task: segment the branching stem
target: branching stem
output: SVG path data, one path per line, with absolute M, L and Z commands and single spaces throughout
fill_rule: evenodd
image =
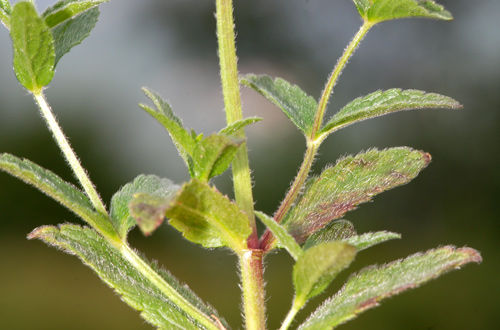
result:
M 313 128 L 311 135 L 307 139 L 307 149 L 305 155 L 304 160 L 292 185 L 274 216 L 275 221 L 280 223 L 296 200 L 307 178 L 320 145 L 326 136 L 316 136 L 321 127 L 328 103 L 334 87 L 343 69 L 363 38 L 374 24 L 370 22 L 366 21 L 358 31 L 338 61 L 327 82 L 318 105 Z M 270 231 L 266 230 L 261 239 L 259 245 L 265 252 L 273 248 L 274 238 Z

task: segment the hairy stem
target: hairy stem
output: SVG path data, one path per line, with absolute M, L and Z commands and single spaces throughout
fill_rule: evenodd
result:
M 263 276 L 263 250 L 246 250 L 240 257 L 240 263 L 241 279 L 243 295 L 243 299 L 246 330 L 266 330 L 264 281 Z
M 177 290 L 172 287 L 140 257 L 132 250 L 128 244 L 124 243 L 117 246 L 124 258 L 128 260 L 137 270 L 155 286 L 165 294 L 176 305 L 209 330 L 219 330 L 223 329 L 215 319 L 211 319 L 208 315 L 206 315 L 194 306 L 181 295 Z
M 243 118 L 237 67 L 237 61 L 235 41 L 232 0 L 216 0 L 216 6 L 218 49 L 220 64 L 220 69 L 227 124 L 231 124 Z M 252 229 L 252 233 L 249 237 L 248 244 L 250 248 L 256 247 L 258 240 L 254 212 L 254 205 L 252 191 L 252 185 L 248 157 L 247 146 L 244 142 L 238 150 L 232 164 L 233 182 L 236 202 L 247 215 Z M 243 129 L 235 134 L 238 137 L 245 139 L 245 134 Z
M 365 21 L 347 47 L 344 51 L 343 55 L 340 57 L 326 84 L 319 102 L 311 137 L 312 140 L 316 140 L 316 133 L 321 127 L 328 103 L 333 91 L 333 89 L 337 82 L 344 68 L 358 46 L 367 33 L 375 23 Z
M 279 223 L 281 222 L 297 198 L 307 178 L 315 158 L 317 151 L 325 136 L 315 136 L 321 127 L 328 103 L 334 87 L 343 69 L 363 38 L 375 23 L 365 22 L 358 31 L 338 61 L 328 80 L 319 102 L 311 135 L 307 139 L 307 148 L 304 160 L 292 185 L 274 216 L 275 221 Z M 264 251 L 268 251 L 273 248 L 274 238 L 271 232 L 267 229 L 261 238 L 259 245 Z
M 94 186 L 70 145 L 67 139 L 53 114 L 49 105 L 42 91 L 33 94 L 36 101 L 40 109 L 42 116 L 45 120 L 47 125 L 52 133 L 54 138 L 78 180 L 79 180 L 84 190 L 88 196 L 96 210 L 101 213 L 107 215 L 106 209 L 99 195 Z

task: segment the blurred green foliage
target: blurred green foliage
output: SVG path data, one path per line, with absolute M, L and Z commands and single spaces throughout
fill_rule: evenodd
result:
M 434 161 L 410 185 L 385 193 L 347 216 L 359 232 L 385 230 L 402 233 L 403 238 L 360 253 L 351 267 L 358 269 L 372 262 L 383 263 L 422 250 L 448 244 L 473 246 L 483 254 L 483 263 L 451 274 L 388 301 L 346 325 L 341 329 L 441 329 L 499 329 L 496 298 L 500 295 L 498 244 L 500 236 L 500 153 L 500 43 L 498 18 L 500 3 L 495 0 L 483 0 L 480 5 L 466 0 L 439 1 L 455 15 L 452 23 L 413 21 L 387 23 L 371 32 L 346 69 L 329 108 L 331 114 L 352 99 L 376 90 L 396 87 L 421 89 L 452 96 L 465 106 L 460 112 L 409 112 L 360 123 L 332 135 L 321 148 L 321 159 L 315 163 L 315 173 L 344 154 L 354 154 L 372 147 L 382 148 L 404 145 L 430 152 Z M 167 176 L 179 184 L 188 178 L 166 134 L 135 105 L 144 100 L 139 87 L 148 85 L 169 97 L 176 112 L 188 121 L 187 126 L 209 133 L 223 127 L 222 103 L 217 72 L 214 9 L 210 2 L 184 1 L 152 1 L 140 8 L 133 0 L 125 0 L 102 6 L 101 20 L 92 36 L 62 60 L 47 95 L 73 145 L 108 204 L 112 193 L 141 172 Z M 0 234 L 0 309 L 1 329 L 149 329 L 136 312 L 126 306 L 80 261 L 25 237 L 35 226 L 77 221 L 74 216 L 45 196 L 5 174 L 0 174 L 0 204 L 2 227 Z M 360 22 L 350 1 L 309 0 L 296 2 L 259 0 L 250 2 L 235 0 L 241 73 L 253 72 L 285 77 L 317 97 L 328 72 Z M 183 240 L 177 232 L 164 225 L 151 237 L 145 238 L 135 229 L 131 234 L 131 244 L 157 260 L 218 309 L 230 324 L 240 324 L 239 291 L 234 257 L 224 250 L 206 251 Z M 264 122 L 249 126 L 250 161 L 254 177 L 257 208 L 272 215 L 299 166 L 305 148 L 303 139 L 276 109 L 253 100 L 251 93 L 243 92 L 245 113 L 264 117 Z M 30 159 L 72 181 L 72 176 L 38 116 L 36 106 L 17 83 L 12 71 L 10 47 L 0 47 L 0 150 Z M 291 259 L 284 252 L 268 256 L 267 278 L 269 329 L 277 328 L 289 307 L 292 296 Z M 266 131 L 266 121 L 281 121 L 282 132 Z M 216 181 L 222 191 L 231 193 L 227 175 Z M 324 296 L 312 301 L 300 315 L 307 315 Z M 0 31 L 0 45 L 9 43 L 6 29 Z M 344 281 L 342 276 L 328 290 L 332 295 Z M 99 62 L 86 59 L 89 53 L 97 54 Z M 188 88 L 196 89 L 197 98 L 183 99 L 192 94 Z M 104 318 L 110 313 L 117 318 Z M 180 72 L 187 73 L 183 81 Z

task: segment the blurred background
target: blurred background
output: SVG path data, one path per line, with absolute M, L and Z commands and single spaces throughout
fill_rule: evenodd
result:
M 433 161 L 411 184 L 387 192 L 344 217 L 354 223 L 358 232 L 389 230 L 403 234 L 401 240 L 388 242 L 359 254 L 354 264 L 321 296 L 311 302 L 299 316 L 303 320 L 326 296 L 336 293 L 349 273 L 370 264 L 388 262 L 420 251 L 448 244 L 473 247 L 482 253 L 484 261 L 446 275 L 419 288 L 389 299 L 340 328 L 345 329 L 405 329 L 410 330 L 499 329 L 500 263 L 499 253 L 500 221 L 500 1 L 439 0 L 454 14 L 455 21 L 405 20 L 382 23 L 370 32 L 342 75 L 329 108 L 329 117 L 352 99 L 380 89 L 396 87 L 426 90 L 452 96 L 464 104 L 464 110 L 426 110 L 400 113 L 359 123 L 333 134 L 322 147 L 313 171 L 317 173 L 340 157 L 376 147 L 409 146 L 432 153 Z M 55 77 L 45 93 L 74 148 L 107 202 L 113 193 L 140 173 L 157 174 L 179 183 L 188 180 L 188 173 L 164 129 L 136 105 L 148 101 L 139 89 L 145 85 L 165 96 L 186 126 L 209 135 L 223 127 L 225 122 L 216 51 L 214 1 L 186 0 L 120 0 L 101 5 L 101 18 L 91 36 L 60 60 Z M 41 193 L 6 174 L 0 172 L 0 329 L 152 329 L 75 257 L 66 255 L 37 241 L 28 241 L 25 236 L 37 226 L 81 221 Z M 350 0 L 234 0 L 240 73 L 255 73 L 283 77 L 318 98 L 331 69 L 362 22 Z M 129 237 L 132 245 L 157 260 L 218 310 L 235 329 L 242 328 L 236 258 L 225 250 L 205 250 L 182 239 L 177 231 L 165 225 L 146 239 L 135 229 Z M 259 115 L 265 119 L 247 129 L 257 209 L 273 214 L 293 178 L 306 149 L 303 137 L 280 111 L 251 90 L 242 89 L 245 116 Z M 12 49 L 7 29 L 0 29 L 0 151 L 28 158 L 74 183 L 73 177 L 44 125 L 30 96 L 21 88 L 12 71 Z M 268 328 L 277 329 L 290 306 L 293 293 L 291 281 L 291 258 L 283 251 L 267 257 Z M 232 194 L 229 174 L 214 181 L 222 192 Z M 36 1 L 40 12 L 54 1 Z

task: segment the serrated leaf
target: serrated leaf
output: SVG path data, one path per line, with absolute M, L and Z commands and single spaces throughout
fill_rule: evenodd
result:
M 332 221 L 326 225 L 321 229 L 309 236 L 304 244 L 303 249 L 305 250 L 313 246 L 323 242 L 339 241 L 343 241 L 357 234 L 352 223 L 349 221 L 341 219 L 341 220 Z
M 430 0 L 353 0 L 362 18 L 367 21 L 374 23 L 396 19 L 418 17 L 445 20 L 449 20 L 453 19 L 451 13 L 444 9 L 444 7 Z
M 332 220 L 340 218 L 347 212 L 356 208 L 359 204 L 369 201 L 374 196 L 384 191 L 409 182 L 429 163 L 431 158 L 429 154 L 406 147 L 393 148 L 380 151 L 373 149 L 353 157 L 347 157 L 339 160 L 335 166 L 327 168 L 319 177 L 314 177 L 308 180 L 305 185 L 305 190 L 283 221 L 283 225 L 299 244 L 305 241 L 308 236 L 322 228 Z
M 329 330 L 352 319 L 365 310 L 378 306 L 380 300 L 416 287 L 449 271 L 460 267 L 471 262 L 479 263 L 482 259 L 478 252 L 469 248 L 456 248 L 451 245 L 437 249 L 428 251 L 424 254 L 418 253 L 401 260 L 381 266 L 371 266 L 350 277 L 342 289 L 334 296 L 325 301 L 298 329 L 303 330 Z
M 4 171 L 20 179 L 36 188 L 61 204 L 77 215 L 91 225 L 112 237 L 116 236 L 116 232 L 107 217 L 95 211 L 88 197 L 80 190 L 71 184 L 65 181 L 51 171 L 45 169 L 30 161 L 25 159 L 21 159 L 9 154 L 0 154 L 0 170 Z
M 184 128 L 180 119 L 173 112 L 169 104 L 158 94 L 145 88 L 141 89 L 151 100 L 157 109 L 155 110 L 144 104 L 138 105 L 164 126 L 171 138 L 179 153 L 187 165 L 191 170 L 191 158 L 193 154 L 196 140 L 194 136 L 195 135 L 194 131 L 190 132 Z
M 37 93 L 52 80 L 54 74 L 55 56 L 54 43 L 52 35 L 44 20 L 39 17 L 37 11 L 32 3 L 23 1 L 16 4 L 13 8 L 10 21 L 11 27 L 10 33 L 13 41 L 14 56 L 13 61 L 14 70 L 17 78 L 22 85 L 31 92 Z
M 259 218 L 273 234 L 277 239 L 280 246 L 285 248 L 296 261 L 297 261 L 303 252 L 300 246 L 296 242 L 294 238 L 281 226 L 272 218 L 268 216 L 264 213 L 259 211 L 255 211 L 255 213 Z
M 317 136 L 322 135 L 328 135 L 342 128 L 360 121 L 399 111 L 429 108 L 450 109 L 457 109 L 462 107 L 459 102 L 449 97 L 433 93 L 427 93 L 417 90 L 411 90 L 391 89 L 384 91 L 378 91 L 363 97 L 357 98 L 348 104 L 331 118 L 318 133 Z
M 98 5 L 109 0 L 61 0 L 45 10 L 42 16 L 51 30 L 54 39 L 56 55 L 55 62 L 56 66 L 62 56 L 71 50 L 75 46 L 81 43 L 87 37 L 95 26 L 98 20 L 99 12 Z
M 317 109 L 317 102 L 297 86 L 291 84 L 280 78 L 273 79 L 265 75 L 247 75 L 242 77 L 240 81 L 245 85 L 254 89 L 281 109 L 290 120 L 304 133 L 306 137 L 310 137 L 314 123 L 315 116 Z
M 154 175 L 140 175 L 134 179 L 134 181 L 125 185 L 116 193 L 112 197 L 110 208 L 110 216 L 120 238 L 125 239 L 128 231 L 136 224 L 136 220 L 131 215 L 129 209 L 129 204 L 137 194 L 145 193 L 160 198 L 167 198 L 175 194 L 175 193 L 180 187 L 168 179 L 158 177 Z
M 258 117 L 250 117 L 240 120 L 239 120 L 224 128 L 219 131 L 219 134 L 222 134 L 230 136 L 233 135 L 241 129 L 251 124 L 258 122 L 262 120 L 262 118 Z
M 207 182 L 212 178 L 223 173 L 230 165 L 237 151 L 243 140 L 236 140 L 224 135 L 213 134 L 196 143 L 193 153 L 192 160 L 192 177 Z
M 58 227 L 46 226 L 35 229 L 27 238 L 32 239 L 37 238 L 70 254 L 76 255 L 88 266 L 93 269 L 104 282 L 116 291 L 129 306 L 141 312 L 141 316 L 148 322 L 161 329 L 208 329 L 185 312 L 182 307 L 173 302 L 173 297 L 168 295 L 165 290 L 159 287 L 158 281 L 153 281 L 143 275 L 130 258 L 126 258 L 124 252 L 109 243 L 95 231 L 89 228 L 83 228 L 76 225 L 65 224 Z M 157 268 L 155 264 L 149 264 L 162 278 L 164 286 L 169 288 L 174 294 L 190 304 L 214 323 L 212 329 L 218 329 L 210 315 L 216 316 L 222 323 L 226 325 L 225 321 L 219 317 L 217 312 L 211 307 L 202 302 L 187 286 L 182 284 L 170 274 Z
M 305 250 L 296 263 L 293 268 L 293 281 L 296 293 L 295 300 L 300 307 L 305 304 L 307 300 L 323 292 L 340 271 L 348 267 L 353 260 L 356 254 L 357 249 L 344 242 L 333 242 L 321 243 Z

